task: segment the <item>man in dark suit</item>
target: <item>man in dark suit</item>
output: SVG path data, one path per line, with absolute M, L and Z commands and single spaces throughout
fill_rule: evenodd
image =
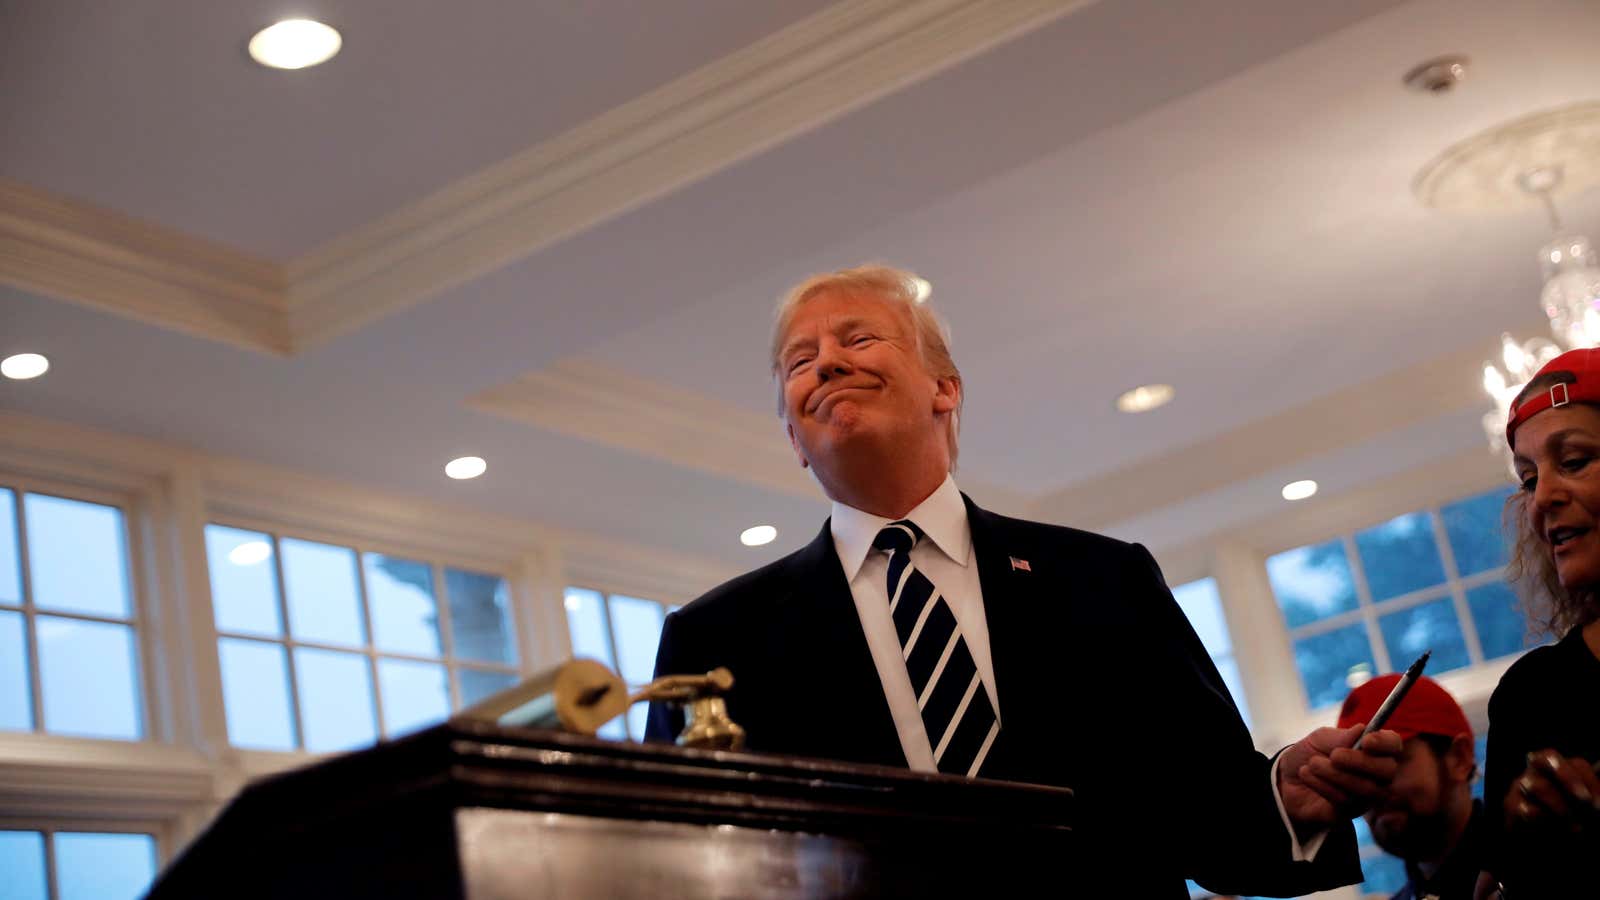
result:
M 801 466 L 808 467 L 833 503 L 833 514 L 814 540 L 796 553 L 721 586 L 667 618 L 657 659 L 657 675 L 729 668 L 735 676 L 728 712 L 747 729 L 749 749 L 1071 787 L 1075 792 L 1077 855 L 1062 874 L 1068 883 L 1116 886 L 1119 896 L 1186 896 L 1185 877 L 1220 892 L 1293 895 L 1361 880 L 1350 821 L 1383 792 L 1394 772 L 1401 739 L 1381 730 L 1351 750 L 1360 729 L 1319 729 L 1270 760 L 1257 752 L 1220 677 L 1144 548 L 1076 530 L 998 516 L 974 505 L 953 483 L 962 384 L 939 322 L 916 298 L 914 275 L 885 267 L 864 267 L 814 278 L 796 288 L 780 308 L 771 351 L 780 410 Z M 682 725 L 676 713 L 658 705 L 650 711 L 649 737 L 669 741 Z

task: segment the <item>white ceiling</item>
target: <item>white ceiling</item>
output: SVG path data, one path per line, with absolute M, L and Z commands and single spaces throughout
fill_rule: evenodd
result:
M 771 414 L 764 351 L 772 301 L 808 273 L 878 258 L 916 268 L 934 283 L 934 302 L 951 320 L 968 390 L 961 479 L 983 502 L 1169 545 L 1277 505 L 1274 480 L 1303 470 L 1337 491 L 1481 442 L 1470 408 L 1420 406 L 1415 425 L 1363 433 L 1344 424 L 1291 447 L 1258 437 L 1236 470 L 1183 471 L 1186 449 L 1209 446 L 1412 365 L 1489 350 L 1499 330 L 1537 327 L 1535 250 L 1547 230 L 1537 210 L 1459 219 L 1420 208 L 1408 190 L 1413 173 L 1448 144 L 1507 118 L 1600 95 L 1600 6 L 1586 0 L 1428 0 L 1285 5 L 1274 0 L 1104 0 L 1065 15 L 625 214 L 296 356 L 271 357 L 20 290 L 0 289 L 0 352 L 45 351 L 56 367 L 36 383 L 0 382 L 0 407 L 138 434 L 505 514 L 536 518 L 739 564 L 767 559 L 810 539 L 820 519 L 818 499 L 619 445 L 472 410 L 468 399 L 527 374 L 576 359 L 750 413 Z M 136 6 L 11 1 L 0 48 L 0 176 L 283 261 L 816 12 L 824 3 L 459 3 L 445 22 L 425 3 L 313 2 L 311 11 L 345 30 L 346 50 L 328 66 L 294 74 L 262 71 L 242 56 L 243 40 L 279 8 L 169 0 Z M 1443 51 L 1471 55 L 1469 81 L 1449 96 L 1421 96 L 1401 89 L 1402 72 Z M 1172 406 L 1134 418 L 1113 411 L 1115 394 L 1149 380 L 1178 386 Z M 1109 477 L 1173 485 L 1122 510 L 1087 503 Z M 446 482 L 441 462 L 468 451 L 488 458 L 491 472 L 474 483 Z M 1600 232 L 1600 195 L 1562 197 L 1569 222 Z M 761 520 L 780 526 L 778 544 L 756 552 L 736 546 L 738 531 Z

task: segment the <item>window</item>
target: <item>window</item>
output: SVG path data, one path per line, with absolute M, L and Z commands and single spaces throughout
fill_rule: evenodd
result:
M 124 511 L 115 506 L 0 487 L 0 729 L 126 740 L 143 739 L 144 726 L 137 613 L 130 578 Z
M 1239 670 L 1216 584 L 1214 578 L 1205 578 L 1181 585 L 1173 589 L 1173 596 L 1200 638 L 1203 645 L 1215 664 L 1247 727 L 1251 725 Z
M 1509 487 L 1470 497 L 1448 505 L 1414 512 L 1324 543 L 1291 549 L 1267 559 L 1268 576 L 1293 642 L 1295 659 L 1312 708 L 1339 704 L 1353 684 L 1378 672 L 1402 668 L 1427 649 L 1433 650 L 1427 673 L 1437 675 L 1524 650 L 1525 626 L 1514 595 L 1502 578 L 1508 548 L 1500 520 Z
M 657 649 L 666 613 L 678 608 L 654 601 L 616 594 L 606 595 L 591 589 L 568 587 L 564 595 L 574 656 L 597 660 L 618 673 L 630 687 L 646 685 L 653 677 Z M 641 703 L 629 710 L 625 722 L 620 718 L 609 723 L 599 731 L 601 736 L 619 740 L 643 740 L 647 707 Z
M 348 749 L 421 728 L 520 680 L 509 588 L 502 577 L 340 546 L 211 523 L 205 530 L 228 731 L 233 745 L 252 749 L 330 751 Z
M 130 900 L 142 896 L 155 878 L 156 869 L 155 841 L 150 834 L 0 830 L 0 871 L 5 873 L 0 895 L 11 900 Z

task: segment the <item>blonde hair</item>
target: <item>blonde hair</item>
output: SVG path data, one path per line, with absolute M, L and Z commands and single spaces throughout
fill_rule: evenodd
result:
M 785 414 L 782 382 L 779 376 L 783 341 L 795 315 L 801 305 L 825 293 L 865 299 L 875 299 L 905 312 L 911 320 L 918 353 L 926 371 L 937 378 L 953 380 L 960 388 L 961 377 L 949 349 L 948 327 L 929 306 L 918 299 L 918 278 L 913 272 L 879 264 L 869 264 L 848 269 L 815 275 L 790 290 L 778 304 L 772 333 L 769 359 L 777 390 L 777 414 L 781 419 Z M 946 436 L 951 471 L 955 471 L 958 452 L 959 419 L 964 398 L 963 391 L 950 418 Z
M 1529 511 L 1532 498 L 1528 491 L 1518 490 L 1508 499 L 1504 515 L 1515 537 L 1506 573 L 1508 579 L 1517 589 L 1533 635 L 1540 629 L 1558 638 L 1571 628 L 1586 625 L 1600 617 L 1600 586 L 1569 588 L 1561 584 L 1552 554 L 1542 536 L 1534 530 Z M 1556 384 L 1571 384 L 1577 381 L 1576 373 L 1565 370 L 1556 370 L 1539 374 L 1525 386 L 1512 403 L 1513 414 L 1530 398 L 1548 390 Z

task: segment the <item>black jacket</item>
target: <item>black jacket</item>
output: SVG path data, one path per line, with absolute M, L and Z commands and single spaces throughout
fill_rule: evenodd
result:
M 1293 896 L 1361 880 L 1352 827 L 1336 827 L 1314 863 L 1291 863 L 1290 840 L 1270 791 L 1270 760 L 1257 751 L 1221 679 L 1145 548 L 1086 532 L 995 515 L 966 500 L 989 633 L 1002 730 L 983 770 L 986 777 L 1071 787 L 1076 793 L 1078 860 L 1062 876 L 1069 884 L 1114 886 L 1120 897 L 1186 897 L 1185 877 L 1219 893 Z M 667 618 L 658 654 L 656 674 L 693 673 L 727 665 L 736 679 L 728 701 L 730 714 L 748 733 L 747 749 L 896 766 L 907 765 L 827 523 L 811 544 L 780 560 L 722 585 Z M 672 740 L 682 719 L 666 706 L 653 706 L 647 735 L 654 740 Z

